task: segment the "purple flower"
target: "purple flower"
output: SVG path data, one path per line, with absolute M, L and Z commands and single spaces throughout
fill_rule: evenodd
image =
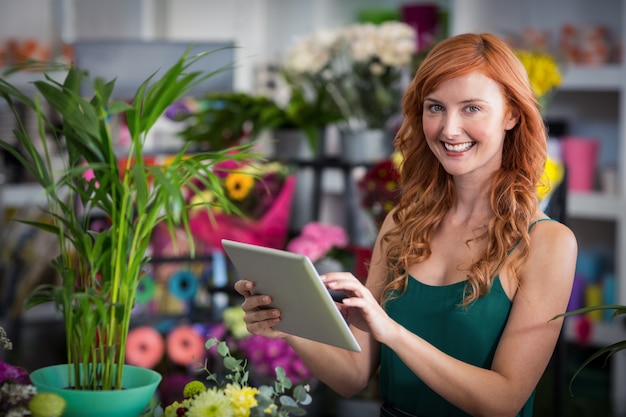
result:
M 191 114 L 191 110 L 187 104 L 184 100 L 178 100 L 172 104 L 167 108 L 165 112 L 165 116 L 171 120 L 175 121 L 179 121 L 184 120 L 185 116 Z
M 27 385 L 31 383 L 28 372 L 22 368 L 18 366 L 11 365 L 5 362 L 0 358 L 0 384 L 7 382 L 13 382 L 18 384 Z

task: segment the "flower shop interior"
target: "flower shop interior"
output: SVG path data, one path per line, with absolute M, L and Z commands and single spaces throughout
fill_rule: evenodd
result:
M 349 269 L 360 279 L 366 279 L 368 257 L 381 221 L 397 199 L 398 160 L 391 144 L 401 119 L 401 94 L 424 55 L 436 41 L 457 33 L 490 31 L 502 36 L 519 52 L 542 104 L 549 131 L 549 173 L 557 185 L 541 199 L 550 213 L 575 231 L 580 247 L 573 294 L 568 309 L 604 304 L 626 304 L 626 140 L 626 65 L 622 56 L 626 33 L 626 0 L 604 0 L 601 7 L 585 0 L 341 0 L 229 0 L 0 0 L 0 70 L 31 60 L 71 63 L 105 79 L 116 79 L 115 98 L 129 98 L 148 75 L 174 62 L 185 50 L 214 51 L 201 69 L 217 72 L 165 112 L 148 135 L 144 149 L 153 164 L 166 163 L 173 152 L 190 143 L 190 149 L 213 150 L 249 144 L 266 159 L 258 164 L 229 166 L 240 170 L 221 178 L 238 211 L 235 215 L 192 208 L 189 214 L 195 255 L 191 256 L 185 230 L 176 231 L 178 244 L 173 244 L 168 230 L 155 228 L 149 250 L 150 261 L 137 290 L 137 299 L 126 351 L 127 362 L 159 371 L 164 377 L 157 391 L 163 404 L 178 400 L 184 385 L 196 376 L 197 358 L 208 356 L 204 344 L 207 334 L 230 342 L 232 351 L 248 356 L 251 373 L 261 380 L 280 365 L 294 381 L 309 383 L 314 400 L 306 411 L 312 416 L 378 416 L 380 403 L 376 378 L 361 394 L 347 400 L 332 393 L 312 376 L 286 344 L 247 335 L 233 284 L 238 274 L 221 249 L 222 237 L 307 254 L 320 272 Z M 51 304 L 24 309 L 25 298 L 36 286 L 58 280 L 50 261 L 57 255 L 56 238 L 19 221 L 45 219 L 44 195 L 13 155 L 0 151 L 0 323 L 13 349 L 0 349 L 0 358 L 29 370 L 65 361 L 66 344 L 62 321 Z M 626 416 L 626 352 L 593 360 L 573 378 L 582 363 L 601 347 L 626 339 L 626 325 L 608 311 L 568 317 L 554 355 L 537 390 L 535 416 Z M 36 94 L 32 82 L 43 77 L 40 71 L 21 71 L 1 75 L 29 95 Z M 16 125 L 12 113 L 0 100 L 0 139 L 10 138 Z M 129 144 L 124 119 L 111 122 L 120 149 Z M 331 61 L 330 43 L 344 41 L 341 58 Z M 27 129 L 38 130 L 37 118 L 24 114 Z M 548 80 L 546 59 L 554 65 L 560 76 Z M 90 218 L 93 229 L 106 227 L 106 218 Z M 213 198 L 200 190 L 193 196 L 200 204 Z

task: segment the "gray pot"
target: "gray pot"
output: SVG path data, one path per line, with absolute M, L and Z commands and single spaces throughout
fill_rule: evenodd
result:
M 342 145 L 341 159 L 347 162 L 357 164 L 366 163 L 375 163 L 389 157 L 393 151 L 393 133 L 384 129 L 361 129 L 359 130 L 349 130 L 341 132 L 341 147 Z
M 324 139 L 324 129 L 318 129 L 318 142 L 315 150 L 311 145 L 307 136 L 304 131 L 295 128 L 293 129 L 277 129 L 272 132 L 271 137 L 273 144 L 274 151 L 273 153 L 275 158 L 281 160 L 316 160 L 322 153 L 321 149 Z

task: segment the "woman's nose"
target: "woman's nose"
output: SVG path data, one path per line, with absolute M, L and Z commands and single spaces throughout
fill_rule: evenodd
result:
M 442 133 L 447 137 L 454 137 L 459 135 L 462 131 L 461 126 L 462 126 L 460 117 L 453 113 L 447 113 L 442 120 L 443 126 Z

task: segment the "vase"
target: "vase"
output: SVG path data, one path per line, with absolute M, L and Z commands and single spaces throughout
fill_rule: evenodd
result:
M 138 417 L 146 410 L 162 378 L 161 374 L 153 370 L 135 366 L 125 365 L 121 390 L 77 390 L 69 388 L 75 384 L 69 380 L 68 364 L 60 364 L 37 369 L 30 374 L 31 381 L 36 388 L 38 392 L 51 392 L 57 394 L 66 400 L 67 405 L 63 417 L 108 417 L 112 416 L 121 417 Z
M 359 129 L 357 130 L 350 130 L 342 131 L 341 136 L 341 144 L 342 150 L 341 155 L 341 159 L 346 162 L 354 164 L 368 164 L 375 163 L 389 157 L 393 151 L 393 133 L 385 129 Z
M 304 130 L 294 128 L 274 129 L 272 137 L 274 145 L 274 157 L 279 160 L 292 161 L 310 161 L 318 159 L 323 153 L 324 129 L 319 129 L 316 131 L 317 135 L 317 143 L 312 144 Z

